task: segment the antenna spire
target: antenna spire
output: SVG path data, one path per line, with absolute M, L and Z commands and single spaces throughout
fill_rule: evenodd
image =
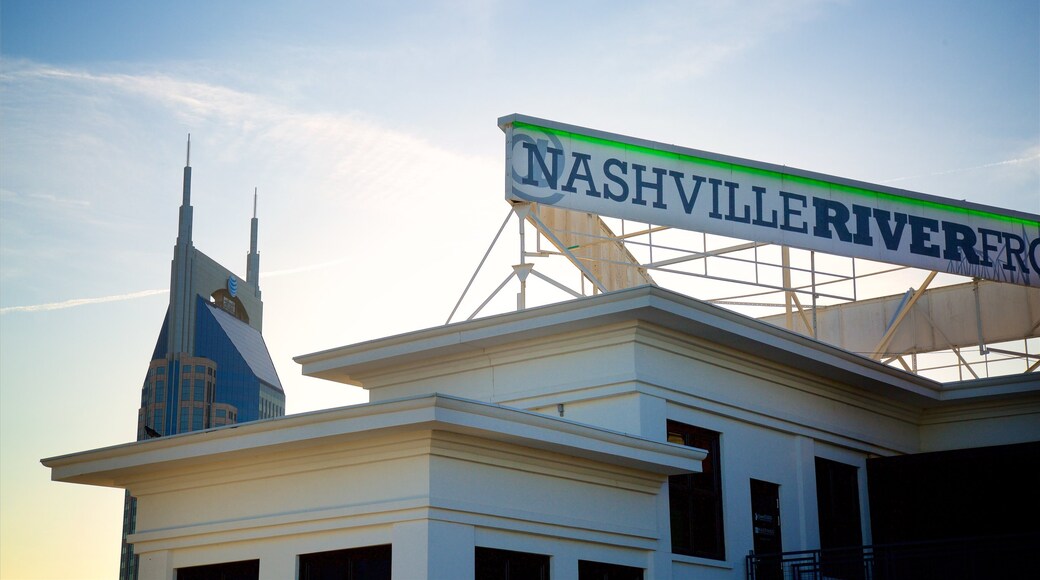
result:
M 253 215 L 250 226 L 250 246 L 249 253 L 247 257 L 247 282 L 253 286 L 257 298 L 260 298 L 259 277 L 259 261 L 260 257 L 257 249 L 258 227 L 257 208 L 258 188 L 254 187 L 254 194 Z
M 186 166 L 190 168 L 190 133 L 188 134 L 187 145 Z

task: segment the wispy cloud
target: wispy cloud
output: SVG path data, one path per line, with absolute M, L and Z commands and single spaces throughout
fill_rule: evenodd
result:
M 299 273 L 317 270 L 326 268 L 344 263 L 348 261 L 347 259 L 338 259 L 314 264 L 262 273 L 261 274 L 261 279 L 276 277 Z
M 834 3 L 833 0 L 759 0 L 752 2 L 713 2 L 678 2 L 664 8 L 659 5 L 640 5 L 640 20 L 651 20 L 653 24 L 636 27 L 629 37 L 631 55 L 656 78 L 683 81 L 705 76 L 743 53 L 769 41 L 777 35 L 815 17 L 822 7 Z M 626 21 L 623 26 L 629 27 L 630 23 Z
M 882 183 L 892 183 L 922 178 L 942 176 L 990 168 L 1023 164 L 1040 160 L 1040 152 L 1033 152 L 1022 157 L 1014 158 L 985 164 L 959 168 L 924 174 L 894 178 L 882 181 Z
M 0 307 L 0 315 L 24 312 L 28 313 L 58 310 L 96 304 L 126 301 L 168 293 L 168 289 L 154 289 L 100 297 L 72 299 L 59 302 L 20 306 Z M 346 259 L 329 261 L 263 273 L 260 277 L 265 278 L 277 277 L 317 270 L 345 263 Z
M 18 255 L 4 261 L 4 284 L 15 284 L 70 267 L 55 258 L 41 261 L 28 253 L 56 246 L 70 254 L 89 242 L 92 253 L 110 255 L 134 246 L 98 219 L 115 219 L 149 231 L 168 227 L 174 208 L 159 205 L 151 191 L 169 186 L 154 179 L 154 153 L 166 151 L 152 133 L 166 135 L 184 125 L 201 141 L 195 204 L 209 204 L 196 223 L 196 240 L 218 249 L 234 232 L 232 227 L 215 232 L 206 225 L 232 194 L 209 192 L 239 185 L 243 177 L 250 176 L 260 184 L 262 235 L 272 257 L 284 254 L 307 255 L 311 264 L 261 274 L 265 277 L 286 275 L 340 264 L 328 232 L 343 232 L 337 243 L 349 244 L 348 239 L 386 235 L 376 221 L 356 218 L 370 210 L 395 213 L 398 227 L 412 228 L 411 215 L 398 208 L 429 206 L 431 190 L 464 197 L 479 178 L 495 174 L 495 156 L 477 159 L 408 132 L 387 127 L 350 110 L 319 109 L 281 101 L 278 97 L 215 83 L 150 72 L 132 74 L 67 69 L 26 61 L 8 63 L 0 77 L 0 90 L 20 98 L 3 104 L 5 116 L 43 119 L 47 133 L 14 127 L 11 139 L 15 144 L 4 155 L 25 151 L 18 182 L 1 192 L 7 224 L 22 222 L 26 226 L 5 230 L 4 252 L 18 250 Z M 141 297 L 147 292 L 44 304 L 0 307 L 0 314 L 54 310 Z M 71 168 L 42 182 L 28 168 L 30 163 Z M 119 138 L 103 139 L 100 146 L 82 142 L 104 134 L 120 113 Z M 50 110 L 76 112 L 56 119 Z M 221 253 L 214 258 L 230 263 Z M 140 252 L 157 252 L 150 246 Z M 79 269 L 84 260 L 70 265 Z M 282 258 L 281 264 L 297 266 Z
M 19 312 L 35 312 L 59 310 L 93 304 L 116 302 L 130 300 L 168 293 L 168 289 L 153 289 L 130 293 L 100 297 L 90 298 L 73 299 L 59 302 L 22 306 L 4 307 L 0 308 L 0 315 L 9 314 Z

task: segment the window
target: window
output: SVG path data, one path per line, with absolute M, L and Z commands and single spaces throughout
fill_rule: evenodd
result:
M 194 387 L 194 394 L 193 398 L 197 401 L 205 401 L 205 384 L 203 380 L 195 380 Z
M 192 430 L 201 430 L 203 427 L 203 414 L 202 409 L 197 408 L 193 410 L 192 417 Z
M 221 418 L 226 418 L 227 414 L 225 409 L 217 409 L 216 412 L 216 417 Z
M 857 546 L 862 544 L 858 481 L 858 467 L 822 458 L 816 456 L 815 461 L 820 539 L 820 547 L 824 549 Z
M 359 548 L 299 555 L 299 580 L 391 580 L 392 549 L 391 544 Z
M 200 374 L 204 373 L 206 368 L 202 365 L 195 365 L 194 369 L 196 374 Z
M 478 547 L 475 550 L 476 571 L 475 580 L 549 580 L 549 566 L 550 556 L 544 555 L 488 548 Z
M 579 580 L 643 580 L 644 576 L 644 572 L 642 568 L 597 562 L 591 561 L 579 560 Z
M 259 580 L 259 560 L 249 560 L 245 561 L 180 568 L 176 570 L 176 580 Z
M 182 366 L 182 372 L 183 374 L 190 373 L 191 371 L 192 366 L 187 364 Z
M 673 553 L 720 560 L 725 559 L 720 452 L 720 433 L 674 421 L 667 421 L 668 442 L 700 448 L 709 452 L 702 463 L 704 470 L 700 473 L 670 476 L 669 483 L 672 547 Z

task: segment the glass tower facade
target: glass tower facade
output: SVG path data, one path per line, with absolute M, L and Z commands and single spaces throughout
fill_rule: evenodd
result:
M 230 271 L 194 248 L 191 241 L 192 209 L 190 202 L 191 171 L 190 158 L 184 169 L 183 201 L 180 210 L 179 230 L 172 263 L 170 301 L 142 386 L 136 439 L 143 440 L 284 415 L 285 396 L 274 365 L 261 333 L 263 304 L 260 297 L 255 198 L 246 280 L 241 280 Z M 136 531 L 136 499 L 128 494 L 125 498 L 120 573 L 120 580 L 137 579 L 137 558 L 127 538 Z

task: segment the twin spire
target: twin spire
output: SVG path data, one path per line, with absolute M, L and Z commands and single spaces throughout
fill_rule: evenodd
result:
M 190 154 L 190 132 L 187 139 L 186 162 L 184 169 L 182 205 L 180 209 L 179 225 L 177 242 L 178 246 L 190 246 L 192 237 L 192 207 L 190 201 L 191 177 Z M 247 282 L 251 284 L 259 297 L 259 254 L 257 250 L 258 234 L 257 202 L 258 196 L 258 188 L 254 187 L 253 213 L 250 226 L 250 245 L 247 257 Z

